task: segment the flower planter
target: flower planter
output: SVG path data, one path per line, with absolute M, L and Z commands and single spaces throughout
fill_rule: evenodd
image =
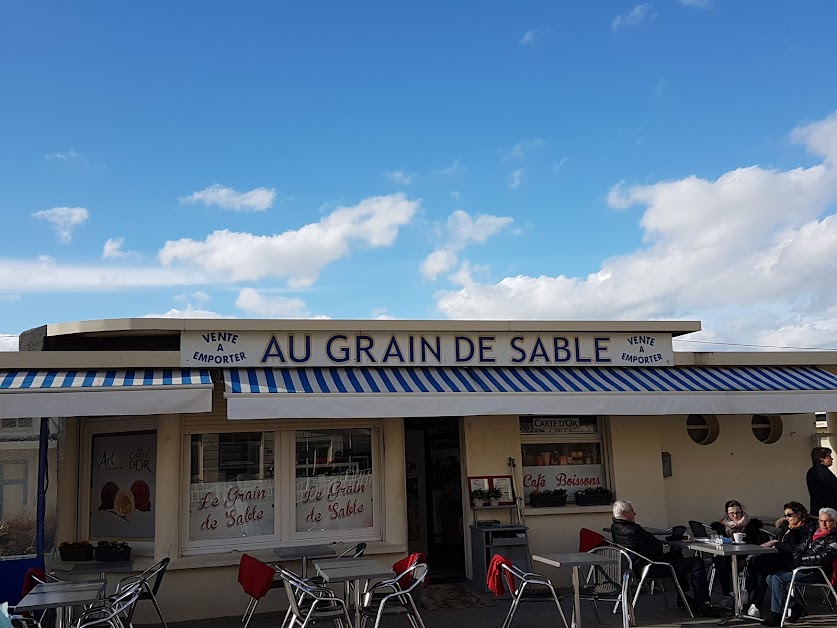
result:
M 70 562 L 87 561 L 92 561 L 94 554 L 94 548 L 91 546 L 84 548 L 59 548 L 59 553 L 62 561 Z
M 129 561 L 131 553 L 131 548 L 125 549 L 121 549 L 101 548 L 97 547 L 95 550 L 95 556 L 97 561 L 104 562 L 114 562 Z
M 489 503 L 491 507 L 492 506 L 499 506 L 499 499 L 490 499 Z
M 612 496 L 610 492 L 605 494 L 594 494 L 590 495 L 576 494 L 575 498 L 577 506 L 609 505 L 612 501 Z
M 533 507 L 557 507 L 566 505 L 567 495 L 546 495 L 539 494 L 535 495 L 530 495 L 530 505 Z

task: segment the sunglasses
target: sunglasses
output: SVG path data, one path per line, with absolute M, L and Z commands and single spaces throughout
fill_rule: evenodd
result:
M 727 513 L 728 515 L 737 516 L 742 516 L 744 512 L 740 511 L 733 511 Z
M 799 513 L 794 512 L 790 512 L 788 513 L 784 513 L 784 517 L 787 518 L 798 517 L 800 516 Z

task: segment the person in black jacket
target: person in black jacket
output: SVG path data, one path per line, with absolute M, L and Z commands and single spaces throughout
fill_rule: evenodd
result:
M 751 519 L 746 512 L 742 503 L 737 500 L 729 500 L 724 504 L 725 514 L 721 520 L 710 524 L 713 531 L 731 539 L 736 532 L 744 533 L 745 544 L 759 544 L 767 540 L 767 536 L 762 534 L 762 522 L 755 518 Z M 730 608 L 734 606 L 734 600 L 732 596 L 732 564 L 730 556 L 714 556 L 712 560 L 716 573 L 716 577 L 719 583 L 724 598 L 721 604 Z
M 812 466 L 805 475 L 810 498 L 810 514 L 818 513 L 820 509 L 825 507 L 837 509 L 837 477 L 829 469 L 832 465 L 832 449 L 825 447 L 814 447 L 811 452 Z
M 776 522 L 776 538 L 762 543 L 763 547 L 775 547 L 778 553 L 753 555 L 747 562 L 745 588 L 748 594 L 750 605 L 747 614 L 752 617 L 760 617 L 759 607 L 764 599 L 767 589 L 766 579 L 768 575 L 794 569 L 793 550 L 814 533 L 817 527 L 817 520 L 809 515 L 804 505 L 796 501 L 791 501 L 783 505 L 784 516 Z
M 654 562 L 668 562 L 674 569 L 681 587 L 685 591 L 692 590 L 694 599 L 689 601 L 689 605 L 696 614 L 706 617 L 717 617 L 718 614 L 709 602 L 709 593 L 704 562 L 698 557 L 684 558 L 680 556 L 672 556 L 663 552 L 663 544 L 659 539 L 635 522 L 636 513 L 630 501 L 614 501 L 611 533 L 615 544 L 629 549 Z M 657 577 L 671 575 L 668 571 L 663 572 L 653 566 L 650 575 Z M 638 576 L 644 566 L 634 560 L 634 568 Z
M 837 510 L 830 508 L 823 508 L 819 511 L 818 522 L 818 529 L 809 537 L 793 549 L 794 567 L 805 566 L 820 566 L 828 579 L 832 576 L 832 565 L 837 558 Z M 771 614 L 763 623 L 764 627 L 772 628 L 780 626 L 782 610 L 783 611 L 788 588 L 792 575 L 792 571 L 784 571 L 767 576 L 767 581 L 771 596 Z M 799 602 L 794 602 L 791 608 L 791 613 L 786 622 L 795 623 L 805 614 L 805 607 Z M 815 573 L 802 573 L 797 575 L 796 582 L 822 582 L 822 577 Z

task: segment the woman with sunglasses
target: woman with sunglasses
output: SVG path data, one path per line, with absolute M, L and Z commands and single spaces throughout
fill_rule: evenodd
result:
M 718 522 L 714 522 L 709 526 L 716 532 L 732 539 L 735 533 L 745 533 L 744 542 L 758 544 L 768 539 L 762 537 L 762 522 L 757 519 L 752 519 L 747 515 L 741 502 L 737 500 L 730 500 L 725 503 L 725 516 Z M 731 558 L 724 556 L 714 556 L 713 563 L 723 596 L 722 606 L 733 607 L 733 599 L 731 595 L 732 585 L 732 575 Z
M 774 573 L 790 570 L 794 568 L 793 550 L 813 534 L 817 527 L 817 520 L 809 515 L 804 505 L 796 501 L 791 501 L 783 505 L 784 516 L 776 522 L 776 538 L 762 543 L 762 547 L 775 547 L 778 553 L 754 555 L 747 561 L 745 587 L 751 604 L 746 614 L 755 618 L 760 618 L 759 608 L 767 591 L 767 576 Z

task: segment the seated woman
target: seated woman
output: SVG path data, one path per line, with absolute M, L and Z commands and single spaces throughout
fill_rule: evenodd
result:
M 762 537 L 762 522 L 757 519 L 752 519 L 747 515 L 741 502 L 734 500 L 730 500 L 725 503 L 725 516 L 718 522 L 713 522 L 710 526 L 714 531 L 732 539 L 735 533 L 741 532 L 745 534 L 744 543 L 758 544 L 768 539 Z M 722 592 L 725 597 L 724 605 L 731 607 L 733 603 L 731 595 L 732 579 L 731 558 L 722 556 L 715 556 L 713 562 Z
M 804 505 L 794 500 L 784 504 L 784 516 L 776 522 L 776 538 L 762 543 L 762 547 L 776 547 L 778 553 L 753 555 L 747 563 L 745 588 L 749 596 L 750 607 L 747 613 L 750 617 L 760 618 L 759 608 L 767 591 L 766 577 L 771 574 L 794 569 L 793 550 L 814 533 L 817 527 L 817 520 L 809 515 Z
M 832 565 L 837 557 L 837 511 L 831 508 L 821 508 L 819 512 L 817 530 L 793 549 L 794 567 L 805 566 L 820 566 L 828 579 L 832 576 Z M 771 596 L 771 612 L 762 625 L 771 628 L 780 626 L 786 597 L 792 574 L 791 569 L 766 576 Z M 806 614 L 804 606 L 798 601 L 791 606 L 791 615 L 785 620 L 793 624 Z M 801 573 L 796 578 L 796 582 L 822 582 L 822 577 L 817 573 Z

